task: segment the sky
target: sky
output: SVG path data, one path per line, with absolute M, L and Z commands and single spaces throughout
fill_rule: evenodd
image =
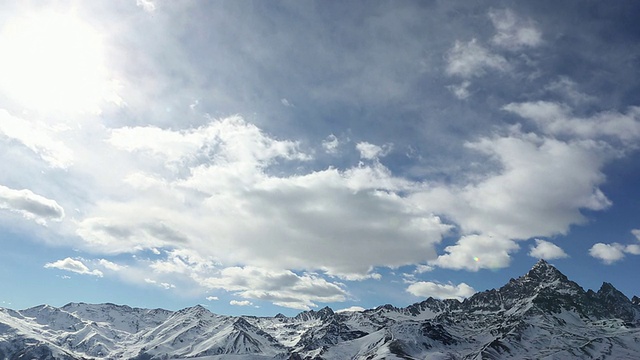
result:
M 22 309 L 41 304 L 60 306 L 70 302 L 111 303 L 176 310 L 201 303 L 216 314 L 289 315 L 330 305 L 334 310 L 371 308 L 387 303 L 403 307 L 430 297 L 463 299 L 524 274 L 542 257 L 585 288 L 597 289 L 606 280 L 630 297 L 640 293 L 636 277 L 640 266 L 640 29 L 635 14 L 640 13 L 639 2 L 553 1 L 189 1 L 133 0 L 61 1 L 3 2 L 0 6 L 0 279 L 0 307 Z

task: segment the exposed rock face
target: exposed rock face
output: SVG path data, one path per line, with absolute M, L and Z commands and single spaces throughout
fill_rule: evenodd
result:
M 478 293 L 463 301 L 428 299 L 404 308 L 386 305 L 361 312 L 336 313 L 328 307 L 315 311 L 305 311 L 292 318 L 279 314 L 272 318 L 232 317 L 213 314 L 200 305 L 174 312 L 160 309 L 141 309 L 111 304 L 69 304 L 59 308 L 44 305 L 20 311 L 0 308 L 0 358 L 5 359 L 181 359 L 194 357 L 256 359 L 388 359 L 392 358 L 419 359 L 535 359 L 539 358 L 556 359 L 574 358 L 585 359 L 640 359 L 640 299 L 635 295 L 631 300 L 609 283 L 604 283 L 598 291 L 586 291 L 544 260 L 540 260 L 526 275 L 510 281 L 500 288 Z

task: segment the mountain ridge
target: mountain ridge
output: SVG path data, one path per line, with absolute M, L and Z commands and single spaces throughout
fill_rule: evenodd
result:
M 585 290 L 544 260 L 540 260 L 523 276 L 510 280 L 500 288 L 479 292 L 461 301 L 454 299 L 437 300 L 431 297 L 405 307 L 398 307 L 388 304 L 358 312 L 335 312 L 329 307 L 302 312 L 290 318 L 281 314 L 272 317 L 236 316 L 217 315 L 200 305 L 176 311 L 138 308 L 109 303 L 101 304 L 70 303 L 58 308 L 44 304 L 23 310 L 0 309 L 0 359 L 137 359 L 141 360 L 203 358 L 208 359 L 466 359 L 538 358 L 631 359 L 640 358 L 640 301 L 636 295 L 631 299 L 605 281 L 598 291 Z

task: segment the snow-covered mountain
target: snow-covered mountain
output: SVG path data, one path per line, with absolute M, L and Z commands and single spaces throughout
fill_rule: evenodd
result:
M 402 308 L 386 305 L 360 312 L 335 313 L 327 307 L 317 311 L 305 311 L 294 317 L 234 317 L 213 314 L 200 305 L 174 312 L 160 309 L 142 309 L 110 304 L 97 305 L 74 303 L 58 308 L 45 305 L 19 311 L 0 308 L 0 359 L 137 359 L 141 360 L 198 358 L 202 360 L 225 359 L 564 359 L 640 359 L 640 299 L 634 296 L 632 301 L 607 282 L 598 291 L 586 290 L 541 259 L 526 275 L 510 281 L 500 288 L 478 293 L 463 301 L 430 299 Z

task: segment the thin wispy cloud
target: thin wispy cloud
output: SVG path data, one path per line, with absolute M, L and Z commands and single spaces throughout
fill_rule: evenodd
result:
M 101 277 L 103 276 L 103 273 L 97 269 L 91 270 L 84 264 L 82 260 L 67 257 L 67 258 L 49 263 L 47 263 L 43 266 L 46 268 L 52 268 L 72 272 L 83 275 L 89 275 Z

